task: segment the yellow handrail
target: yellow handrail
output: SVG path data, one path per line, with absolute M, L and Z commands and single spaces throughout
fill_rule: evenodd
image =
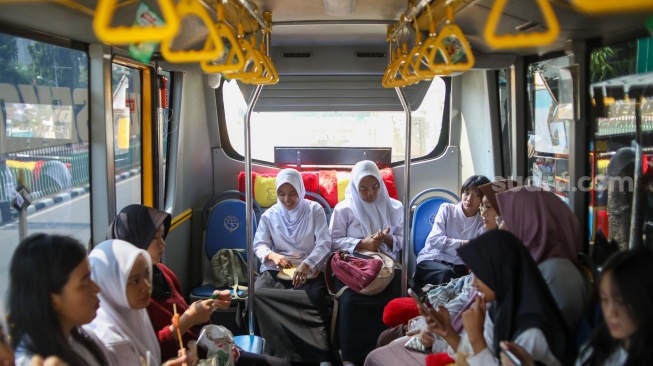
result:
M 161 43 L 161 52 L 164 58 L 170 62 L 199 62 L 207 60 L 213 60 L 221 56 L 224 51 L 224 45 L 216 29 L 210 16 L 206 10 L 200 3 L 195 0 L 180 0 L 176 7 L 176 13 L 180 20 L 188 16 L 198 17 L 204 24 L 209 32 L 203 49 L 199 50 L 186 50 L 172 51 L 171 45 L 175 37 L 171 37 Z
M 411 67 L 417 74 L 422 76 L 427 79 L 432 78 L 437 75 L 446 75 L 451 72 L 443 70 L 438 66 L 442 64 L 437 63 L 437 58 L 438 54 L 441 56 L 445 63 L 451 63 L 447 53 L 437 47 L 437 35 L 435 31 L 435 23 L 431 21 L 429 28 L 429 36 L 422 44 L 418 52 L 420 55 L 414 55 L 411 61 Z
M 252 35 L 252 44 L 244 38 L 238 38 L 238 44 L 244 53 L 245 62 L 241 70 L 233 72 L 226 72 L 224 73 L 227 78 L 238 79 L 244 82 L 246 82 L 251 79 L 255 79 L 261 76 L 264 72 L 264 62 L 261 53 L 252 45 L 256 43 L 255 35 Z
M 444 57 L 445 62 L 440 64 L 436 63 L 431 63 L 429 67 L 433 70 L 442 70 L 450 72 L 457 71 L 466 71 L 472 68 L 475 62 L 475 58 L 467 40 L 462 31 L 453 21 L 453 5 L 447 5 L 447 22 L 438 35 L 432 48 L 430 49 L 428 54 L 429 60 L 436 60 L 437 53 L 439 50 Z M 443 42 L 450 37 L 455 37 L 460 43 L 463 48 L 467 61 L 454 63 L 451 58 L 451 54 L 447 48 L 447 45 Z
M 145 42 L 161 42 L 171 38 L 177 33 L 180 23 L 174 8 L 174 4 L 172 0 L 155 0 L 158 2 L 165 24 L 160 26 L 153 25 L 147 26 L 135 26 L 127 27 L 123 26 L 111 27 L 111 21 L 114 11 L 117 6 L 118 0 L 98 0 L 98 3 L 93 21 L 93 28 L 98 39 L 104 42 L 114 44 L 123 44 Z
M 619 12 L 624 12 L 647 11 L 653 9 L 653 1 L 649 0 L 572 0 L 571 2 L 573 6 L 584 12 L 592 14 L 598 13 Z
M 524 34 L 497 35 L 496 32 L 502 12 L 508 0 L 495 0 L 484 29 L 484 34 L 486 42 L 491 46 L 498 49 L 535 47 L 547 45 L 555 41 L 559 34 L 560 28 L 558 20 L 548 0 L 535 0 L 539 6 L 544 18 L 545 24 L 548 30 L 544 32 L 535 32 Z M 622 1 L 620 0 L 609 0 L 616 2 Z M 593 2 L 598 0 L 588 0 Z
M 203 71 L 211 73 L 235 72 L 241 70 L 244 66 L 247 59 L 243 53 L 238 39 L 244 37 L 244 31 L 242 23 L 238 23 L 238 38 L 235 37 L 228 25 L 224 23 L 224 8 L 222 4 L 218 4 L 218 23 L 216 23 L 215 27 L 220 36 L 227 39 L 230 45 L 228 55 L 222 60 L 210 60 L 201 62 L 200 65 Z

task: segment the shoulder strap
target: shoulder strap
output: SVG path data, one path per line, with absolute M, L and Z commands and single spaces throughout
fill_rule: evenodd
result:
M 328 291 L 330 295 L 334 295 L 335 291 L 335 285 L 333 279 L 333 274 L 331 264 L 334 255 L 339 255 L 340 251 L 335 251 L 328 256 L 326 262 L 325 271 L 324 269 L 325 283 L 326 281 Z

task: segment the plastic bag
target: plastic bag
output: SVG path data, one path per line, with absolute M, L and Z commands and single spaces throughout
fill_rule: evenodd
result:
M 197 342 L 199 346 L 207 350 L 207 359 L 198 361 L 198 366 L 234 366 L 240 355 L 238 350 L 234 343 L 232 332 L 223 326 L 210 324 L 203 327 Z

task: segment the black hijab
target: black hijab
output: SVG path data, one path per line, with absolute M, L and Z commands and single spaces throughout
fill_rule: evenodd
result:
M 574 346 L 564 319 L 537 266 L 523 243 L 512 233 L 502 230 L 493 230 L 479 236 L 458 249 L 458 254 L 476 276 L 495 292 L 496 297 L 489 312 L 494 324 L 494 354 L 499 355 L 500 350 L 499 341 L 514 341 L 519 334 L 530 328 L 538 328 L 543 332 L 552 353 L 563 365 L 572 364 L 575 356 Z
M 147 250 L 161 225 L 164 227 L 163 239 L 167 236 L 171 223 L 171 215 L 163 211 L 153 208 L 137 204 L 133 204 L 123 208 L 110 225 L 105 239 L 120 239 L 128 242 L 143 250 Z M 155 299 L 168 299 L 172 293 L 169 285 L 158 266 L 153 265 L 153 284 L 152 297 Z

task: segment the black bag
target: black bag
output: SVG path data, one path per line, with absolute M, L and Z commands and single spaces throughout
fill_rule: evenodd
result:
M 238 289 L 243 290 L 247 290 L 248 280 L 248 268 L 247 263 L 243 257 L 244 249 L 220 249 L 211 259 L 211 265 L 213 281 L 213 285 L 217 288 L 233 288 L 237 292 Z

